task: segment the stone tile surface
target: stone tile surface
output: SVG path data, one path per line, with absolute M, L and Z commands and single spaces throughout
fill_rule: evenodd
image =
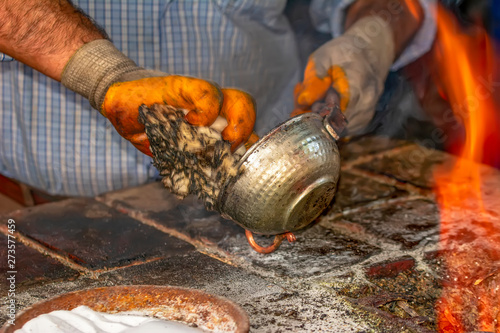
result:
M 255 319 L 251 321 L 251 332 L 330 332 L 334 333 L 357 332 L 377 332 L 377 326 L 383 325 L 385 333 L 401 333 L 401 327 L 391 327 L 390 323 L 375 317 L 364 311 L 359 310 L 341 298 L 334 295 L 330 290 L 314 290 L 305 288 L 298 291 L 291 291 L 258 297 L 251 297 L 242 303 L 243 308 Z
M 439 214 L 431 192 L 433 167 L 454 161 L 449 155 L 387 138 L 362 137 L 341 146 L 343 169 L 335 201 L 316 223 L 307 229 L 296 233 L 297 243 L 290 244 L 285 241 L 277 251 L 268 255 L 259 254 L 249 247 L 242 228 L 231 221 L 224 220 L 216 212 L 207 212 L 198 200 L 191 197 L 179 201 L 158 183 L 106 194 L 95 199 L 77 199 L 13 213 L 19 230 L 34 242 L 38 242 L 49 251 L 92 271 L 74 278 L 72 270 L 30 248 L 20 249 L 24 256 L 35 258 L 35 262 L 26 259 L 21 266 L 33 266 L 33 274 L 26 277 L 17 300 L 20 309 L 56 294 L 100 286 L 136 284 L 173 285 L 200 289 L 230 299 L 242 306 L 249 316 L 253 332 L 434 332 L 436 322 L 435 303 L 440 294 L 440 284 L 444 278 L 441 254 L 436 252 L 439 233 Z M 483 174 L 491 179 L 485 186 L 484 193 L 498 193 L 499 170 L 488 170 Z M 490 200 L 485 203 L 485 216 L 498 220 L 498 204 Z M 255 236 L 260 245 L 272 243 L 272 237 Z M 5 318 L 5 302 L 2 298 L 0 320 Z
M 434 236 L 439 233 L 439 216 L 436 204 L 426 200 L 413 200 L 409 201 L 398 202 L 379 208 L 372 208 L 368 209 L 344 216 L 336 221 L 342 223 L 353 224 L 352 228 L 361 227 L 360 230 L 394 242 L 401 245 L 402 248 L 409 249 L 413 248 L 426 239 Z
M 403 327 L 409 327 L 408 332 L 436 332 L 436 315 L 434 308 L 436 302 L 440 296 L 441 287 L 438 281 L 429 273 L 417 268 L 413 268 L 402 271 L 395 276 L 387 277 L 368 277 L 369 283 L 345 283 L 342 285 L 335 281 L 330 282 L 333 288 L 336 288 L 339 294 L 346 296 L 355 304 L 366 310 L 377 314 L 378 316 L 386 318 L 393 322 L 401 324 L 401 331 L 404 331 Z
M 167 235 L 128 216 L 110 208 L 92 199 L 71 199 L 65 201 L 54 203 L 12 213 L 11 217 L 15 219 L 17 230 L 31 239 L 42 244 L 49 249 L 78 264 L 90 269 L 102 269 L 125 265 L 158 257 L 165 257 L 195 249 L 189 244 Z
M 341 267 L 359 262 L 373 254 L 378 253 L 379 249 L 359 241 L 353 240 L 339 234 L 335 234 L 320 226 L 315 226 L 303 232 L 296 233 L 298 241 L 290 245 L 285 241 L 277 252 L 267 255 L 259 254 L 249 247 L 243 229 L 231 221 L 224 220 L 216 212 L 207 212 L 199 202 L 193 198 L 188 198 L 183 201 L 179 201 L 171 196 L 165 195 L 166 190 L 159 184 L 151 184 L 146 186 L 148 194 L 158 192 L 158 195 L 149 196 L 148 202 L 144 204 L 130 196 L 125 196 L 120 193 L 112 193 L 103 197 L 103 201 L 123 211 L 130 212 L 141 212 L 139 219 L 146 218 L 167 227 L 183 233 L 196 240 L 201 240 L 205 243 L 216 244 L 230 256 L 244 261 L 253 267 L 267 271 L 268 275 L 287 276 L 313 276 L 334 270 Z M 273 237 L 255 236 L 258 242 L 263 245 L 271 244 Z M 156 207 L 162 203 L 170 209 L 160 212 Z M 154 199 L 158 204 L 151 205 Z M 176 206 L 171 202 L 176 202 Z
M 23 288 L 27 285 L 41 284 L 54 281 L 74 279 L 79 276 L 79 272 L 72 269 L 66 266 L 52 258 L 44 255 L 37 251 L 24 245 L 15 239 L 14 257 L 15 263 L 14 271 L 16 271 L 15 276 L 16 288 Z M 7 255 L 8 247 L 7 236 L 0 233 L 0 272 L 4 272 L 0 285 L 0 293 L 3 294 L 8 288 L 8 284 L 6 278 L 8 271 L 13 271 L 8 266 Z M 12 245 L 13 243 L 8 244 Z
M 184 255 L 180 255 L 143 264 L 113 271 L 101 275 L 107 282 L 115 284 L 132 284 L 171 285 L 205 290 L 212 293 L 233 299 L 241 300 L 251 295 L 259 297 L 269 294 L 282 293 L 284 289 L 259 277 L 255 274 L 249 273 L 239 268 L 227 264 L 198 252 L 191 252 Z
M 222 218 L 217 212 L 207 211 L 199 200 L 195 196 L 190 196 L 182 200 L 178 199 L 163 187 L 162 183 L 153 183 L 138 188 L 115 192 L 104 195 L 99 199 L 107 204 L 129 214 L 140 214 L 140 219 L 146 219 L 169 229 L 178 231 L 193 239 L 204 243 L 221 244 L 228 238 L 235 237 L 244 233 L 244 229 L 233 222 Z
M 97 280 L 84 277 L 75 281 L 56 283 L 47 285 L 42 288 L 34 288 L 21 292 L 17 298 L 20 306 L 26 307 L 59 294 L 80 290 L 106 286 L 138 284 L 157 285 L 167 285 L 194 288 L 219 296 L 225 297 L 242 306 L 250 318 L 252 332 L 279 332 L 294 331 L 339 332 L 369 330 L 375 327 L 375 323 L 365 323 L 366 313 L 350 307 L 350 305 L 327 290 L 317 290 L 310 288 L 304 288 L 298 291 L 294 290 L 290 286 L 284 287 L 236 267 L 231 266 L 196 252 L 189 253 L 117 270 L 101 274 Z M 5 318 L 5 306 L 3 303 L 0 307 L 0 320 Z
M 389 199 L 408 195 L 408 192 L 396 188 L 396 187 L 376 181 L 366 177 L 362 177 L 348 172 L 349 171 L 343 171 L 341 173 L 338 185 L 338 190 L 335 196 L 333 206 L 337 209 L 334 211 L 343 211 L 344 209 L 357 207 L 381 199 Z
M 138 187 L 125 189 L 104 194 L 97 198 L 100 200 L 112 206 L 118 206 L 122 209 L 128 211 L 138 211 L 146 213 L 157 212 L 163 212 L 171 210 L 183 203 L 188 203 L 192 205 L 196 205 L 196 200 L 190 197 L 184 200 L 178 199 L 171 193 L 165 189 L 161 182 L 154 182 Z
M 206 211 L 200 202 L 193 198 L 188 198 L 179 201 L 172 196 L 159 184 L 149 184 L 143 190 L 148 193 L 148 200 L 138 200 L 140 193 L 132 195 L 115 192 L 104 196 L 102 200 L 112 206 L 129 213 L 140 212 L 140 219 L 147 219 L 166 227 L 183 233 L 195 240 L 200 240 L 205 243 L 216 244 L 231 257 L 238 258 L 257 268 L 265 270 L 270 274 L 275 274 L 279 276 L 313 276 L 334 270 L 341 267 L 359 262 L 379 251 L 379 249 L 359 241 L 335 233 L 318 225 L 297 234 L 297 242 L 289 244 L 285 241 L 277 252 L 267 255 L 261 255 L 250 248 L 244 234 L 244 229 L 233 222 L 222 219 L 218 213 Z M 344 195 L 343 204 L 348 205 L 356 205 L 352 202 L 361 202 L 369 197 L 376 198 L 400 194 L 404 192 L 366 179 L 368 184 L 363 187 L 359 196 L 350 201 Z M 256 239 L 260 244 L 265 245 L 272 243 L 273 237 L 267 237 L 255 235 Z M 349 181 L 363 183 L 357 176 L 346 175 Z M 162 204 L 168 208 L 164 211 L 157 208 Z M 347 191 L 347 187 L 342 188 Z
M 397 154 L 386 155 L 378 157 L 368 162 L 357 165 L 355 167 L 371 172 L 388 176 L 404 183 L 409 183 L 415 186 L 427 189 L 432 189 L 434 182 L 433 171 L 436 166 L 450 160 L 450 155 L 434 150 L 428 149 L 422 146 L 412 145 L 402 150 Z
M 304 231 L 296 233 L 297 241 L 290 244 L 285 241 L 278 251 L 265 255 L 260 254 L 251 249 L 243 238 L 239 239 L 230 239 L 223 249 L 249 262 L 254 266 L 281 277 L 305 278 L 330 272 L 334 270 L 358 263 L 380 251 L 378 248 L 334 232 L 319 225 L 316 225 Z M 256 241 L 263 246 L 272 243 L 272 237 L 256 236 Z
M 339 141 L 339 150 L 341 157 L 342 163 L 348 162 L 372 154 L 376 154 L 384 151 L 388 151 L 392 149 L 405 146 L 409 144 L 407 141 L 391 139 L 387 137 L 377 136 L 379 137 L 369 136 L 362 136 L 349 141 Z

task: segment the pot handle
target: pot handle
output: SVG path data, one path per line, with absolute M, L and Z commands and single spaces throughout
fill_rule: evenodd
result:
M 280 245 L 285 238 L 290 242 L 294 242 L 296 239 L 295 235 L 293 233 L 289 232 L 283 233 L 285 234 L 280 234 L 276 235 L 273 242 L 270 246 L 264 247 L 261 246 L 256 243 L 254 238 L 252 232 L 248 230 L 245 230 L 245 234 L 250 245 L 254 250 L 260 253 L 265 254 L 271 253 L 275 251 Z
M 325 115 L 323 121 L 324 126 L 328 132 L 337 142 L 340 138 L 340 136 L 346 127 L 347 125 L 347 121 L 345 117 L 337 104 L 326 104 L 322 109 L 320 114 Z

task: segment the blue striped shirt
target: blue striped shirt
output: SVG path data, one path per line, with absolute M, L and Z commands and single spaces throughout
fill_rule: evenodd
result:
M 283 13 L 286 0 L 223 0 L 201 1 L 149 0 L 79 0 L 74 2 L 93 18 L 105 29 L 116 46 L 140 66 L 165 72 L 198 77 L 215 81 L 224 87 L 236 87 L 249 92 L 256 98 L 258 107 L 257 132 L 262 135 L 288 117 L 293 107 L 293 86 L 300 78 L 300 68 L 294 35 Z M 108 121 L 89 105 L 88 101 L 67 89 L 57 82 L 16 61 L 2 61 L 0 65 L 0 90 L 2 95 L 0 103 L 0 173 L 52 194 L 75 196 L 91 196 L 108 191 L 142 184 L 158 176 L 149 158 L 141 153 L 119 135 Z M 335 0 L 328 14 L 333 17 L 344 1 Z M 317 8 L 325 1 L 315 0 Z M 429 44 L 434 36 L 428 34 Z

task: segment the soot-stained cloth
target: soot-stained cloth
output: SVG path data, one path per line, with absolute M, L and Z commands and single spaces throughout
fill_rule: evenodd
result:
M 142 105 L 139 110 L 139 121 L 145 125 L 145 130 L 150 142 L 150 148 L 153 155 L 153 164 L 160 172 L 164 186 L 178 197 L 183 198 L 190 194 L 197 195 L 204 203 L 206 208 L 210 210 L 216 209 L 216 202 L 221 189 L 229 177 L 235 177 L 238 173 L 237 164 L 240 156 L 231 154 L 230 143 L 222 139 L 220 132 L 209 127 L 199 127 L 190 125 L 184 118 L 184 111 L 165 105 L 155 105 L 149 107 Z

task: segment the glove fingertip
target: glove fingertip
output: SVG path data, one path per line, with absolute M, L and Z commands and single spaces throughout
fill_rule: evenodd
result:
M 312 105 L 315 101 L 313 99 L 307 91 L 304 91 L 298 95 L 297 100 L 298 105 L 303 106 L 308 106 Z
M 148 145 L 148 147 L 141 146 L 143 147 L 138 148 L 140 151 L 146 155 L 147 155 L 153 158 L 153 155 Z
M 153 157 L 153 155 L 150 149 L 150 143 L 146 134 L 147 133 L 140 133 L 128 139 L 138 150 L 147 155 L 151 157 Z
M 154 157 L 150 149 L 149 142 L 147 143 L 149 144 L 140 143 L 136 143 L 132 142 L 132 143 L 134 146 L 136 148 L 144 154 L 149 156 L 153 158 Z

